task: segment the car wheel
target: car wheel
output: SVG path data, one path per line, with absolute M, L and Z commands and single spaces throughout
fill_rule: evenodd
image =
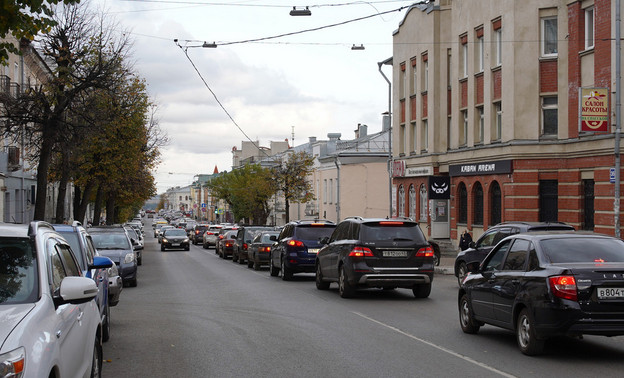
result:
M 328 290 L 330 286 L 330 282 L 327 282 L 323 281 L 323 277 L 321 269 L 320 264 L 317 263 L 316 270 L 316 276 L 315 280 L 316 282 L 316 286 L 318 290 Z
M 164 245 L 161 245 L 161 249 L 160 247 L 161 251 L 165 251 L 165 249 L 166 249 Z
M 480 330 L 480 326 L 474 319 L 473 315 L 472 310 L 468 301 L 468 297 L 465 293 L 460 300 L 459 305 L 459 315 L 460 325 L 463 332 L 469 334 L 475 334 Z
M 288 268 L 285 264 L 285 259 L 282 258 L 281 261 L 280 271 L 282 280 L 287 281 L 288 281 L 292 280 L 293 276 L 293 274 L 290 268 Z
M 140 258 L 138 258 L 137 261 L 137 265 L 142 265 L 142 257 Z
M 458 274 L 457 279 L 458 279 L 458 283 L 461 287 L 461 285 L 464 279 L 468 274 L 468 270 L 465 262 L 461 262 L 458 267 L 457 270 Z
M 344 266 L 340 266 L 339 279 L 339 293 L 342 298 L 351 298 L 353 297 L 355 293 L 355 289 L 348 281 L 348 280 Z
M 523 354 L 532 356 L 534 355 L 541 354 L 543 350 L 545 341 L 538 339 L 535 332 L 534 323 L 527 309 L 525 307 L 520 313 L 517 320 L 516 332 L 518 345 L 520 350 Z
M 190 250 L 190 246 L 186 246 L 184 249 L 185 251 L 189 251 Z
M 208 249 L 208 245 L 206 243 L 202 243 L 202 248 L 204 249 Z
M 138 281 L 137 283 L 137 278 L 133 279 L 131 282 L 130 280 L 129 286 L 132 287 L 137 287 Z
M 253 261 L 252 264 L 253 268 L 255 271 L 259 271 L 260 269 L 260 263 L 256 261 Z
M 239 256 L 238 258 L 238 262 L 239 264 L 243 264 L 247 261 L 244 259 Z
M 255 266 L 255 262 L 251 259 L 248 259 L 247 262 L 247 267 L 250 268 L 254 267 Z M 256 270 L 258 269 L 253 268 Z
M 439 254 L 438 256 L 435 252 L 433 258 L 433 260 L 434 266 L 438 266 L 440 265 L 440 261 Z
M 275 277 L 277 277 L 279 274 L 279 270 L 275 267 L 273 263 L 272 259 L 271 257 L 269 264 L 269 272 L 270 276 Z
M 412 289 L 413 293 L 416 298 L 425 298 L 429 297 L 431 290 L 432 284 L 430 283 L 426 283 L 428 284 L 421 284 L 415 285 Z
M 234 263 L 238 261 L 238 256 L 233 253 L 232 254 L 232 262 Z
M 100 378 L 102 369 L 103 360 L 103 356 L 102 347 L 101 343 L 96 339 L 94 345 L 92 364 L 90 378 Z
M 106 307 L 105 314 L 106 320 L 104 324 L 102 326 L 102 340 L 103 342 L 107 342 L 110 338 L 110 308 L 108 303 L 107 302 Z

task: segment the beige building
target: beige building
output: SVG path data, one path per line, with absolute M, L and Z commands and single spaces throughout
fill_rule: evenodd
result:
M 430 237 L 456 239 L 465 228 L 476 238 L 491 225 L 504 221 L 564 221 L 580 229 L 592 230 L 613 235 L 615 231 L 614 184 L 609 181 L 614 166 L 615 94 L 615 2 L 608 0 L 535 0 L 513 1 L 485 0 L 443 0 L 411 7 L 393 35 L 392 75 L 394 184 L 398 215 L 417 214 L 429 228 Z M 585 108 L 586 98 L 580 95 L 580 87 L 605 89 L 604 97 L 611 100 L 604 131 L 596 132 L 581 121 L 580 110 Z M 432 183 L 437 178 L 445 179 L 448 184 L 440 182 Z M 448 194 L 438 196 L 448 185 Z

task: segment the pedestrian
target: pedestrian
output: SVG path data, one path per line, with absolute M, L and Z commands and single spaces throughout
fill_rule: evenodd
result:
M 470 248 L 470 243 L 472 242 L 472 238 L 470 234 L 467 230 L 466 231 L 465 229 L 460 238 L 459 246 L 461 251 L 465 250 L 469 248 Z

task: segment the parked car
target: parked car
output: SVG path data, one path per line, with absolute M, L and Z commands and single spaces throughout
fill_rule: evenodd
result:
M 124 285 L 135 287 L 137 286 L 138 272 L 136 253 L 123 227 L 121 226 L 99 226 L 92 227 L 87 230 L 91 236 L 94 244 L 99 253 L 110 258 L 117 266 Z
M 433 250 L 417 223 L 409 220 L 350 217 L 339 223 L 330 237 L 321 240 L 323 246 L 316 256 L 316 285 L 319 290 L 327 290 L 332 282 L 338 283 L 340 297 L 346 298 L 353 297 L 357 289 L 374 287 L 384 289 L 407 288 L 412 290 L 414 297 L 425 298 L 430 295 L 434 272 L 434 255 Z
M 196 224 L 191 232 L 189 237 L 192 243 L 192 244 L 196 245 L 203 241 L 203 235 L 205 232 L 210 226 L 209 224 Z
M 207 229 L 202 236 L 202 247 L 207 250 L 210 246 L 215 247 L 215 253 L 216 251 L 216 245 L 218 240 L 219 230 L 224 227 L 221 225 L 210 225 Z
M 137 265 L 142 265 L 142 254 L 144 247 L 142 240 L 139 235 L 133 227 L 129 226 L 123 226 L 127 234 L 136 253 L 137 259 Z
M 565 230 L 574 231 L 574 227 L 565 223 L 557 222 L 503 222 L 491 227 L 475 242 L 471 242 L 469 248 L 458 253 L 454 265 L 454 273 L 458 280 L 459 285 L 467 274 L 467 265 L 473 263 L 480 263 L 496 245 L 499 241 L 508 236 L 519 233 L 552 230 Z
M 68 243 L 50 224 L 43 222 L 32 222 L 28 225 L 0 224 L 0 322 L 2 326 L 0 335 L 0 371 L 4 377 L 100 377 L 103 359 L 102 346 L 102 324 L 100 314 L 94 299 L 99 291 L 93 279 L 82 276 L 82 270 Z M 94 255 L 92 269 L 105 270 L 111 266 L 111 260 Z
M 215 247 L 215 254 L 219 255 L 220 246 L 221 242 L 224 238 L 226 233 L 230 231 L 236 231 L 238 228 L 236 226 L 228 225 L 223 225 L 221 229 L 218 230 Z
M 289 222 L 281 231 L 277 241 L 271 249 L 270 254 L 269 271 L 271 276 L 276 276 L 281 275 L 282 280 L 291 280 L 294 273 L 314 273 L 316 256 L 322 245 L 320 241 L 324 238 L 330 236 L 336 227 L 335 223 L 325 220 L 315 220 L 311 221 L 303 220 Z
M 223 233 L 223 237 L 219 240 L 217 248 L 219 257 L 225 259 L 232 255 L 234 247 L 235 242 L 235 238 L 238 231 L 236 230 L 230 230 Z
M 74 225 L 65 225 L 61 224 L 53 225 L 54 229 L 65 238 L 72 250 L 80 267 L 83 276 L 91 279 L 96 283 L 98 290 L 96 301 L 100 315 L 102 324 L 102 339 L 105 343 L 110 337 L 110 306 L 117 305 L 122 280 L 117 274 L 114 278 L 108 274 L 113 273 L 112 268 L 115 264 L 108 257 L 100 256 L 96 249 L 90 236 L 82 226 L 76 221 Z M 94 258 L 98 256 L 102 259 L 110 260 L 109 268 L 105 269 L 94 269 L 90 268 L 94 265 Z M 113 305 L 111 299 L 115 300 L 110 290 L 110 282 L 116 282 L 117 294 L 116 301 Z
M 232 253 L 232 261 L 240 264 L 244 264 L 248 258 L 248 248 L 256 234 L 261 231 L 266 230 L 274 230 L 274 227 L 270 226 L 240 226 L 240 224 L 236 235 Z
M 513 235 L 502 240 L 478 267 L 476 263 L 469 265 L 470 273 L 463 282 L 458 293 L 460 327 L 466 333 L 476 333 L 486 323 L 514 331 L 520 351 L 528 355 L 540 354 L 548 338 L 561 335 L 577 336 L 588 335 L 616 336 L 624 335 L 624 322 L 622 316 L 624 305 L 624 242 L 616 238 L 590 233 L 558 232 L 540 232 Z
M 276 242 L 279 235 L 279 231 L 259 231 L 255 236 L 248 248 L 248 263 L 247 265 L 250 269 L 252 266 L 254 270 L 259 270 L 261 265 L 269 263 L 270 253 L 272 245 Z
M 157 240 L 159 244 L 162 242 L 162 236 L 165 230 L 169 229 L 173 229 L 177 227 L 175 227 L 171 225 L 165 225 L 161 227 L 158 229 L 158 233 Z
M 181 248 L 187 251 L 190 249 L 190 244 L 188 236 L 184 229 L 177 228 L 165 229 L 161 235 L 161 251 L 164 251 L 168 248 Z

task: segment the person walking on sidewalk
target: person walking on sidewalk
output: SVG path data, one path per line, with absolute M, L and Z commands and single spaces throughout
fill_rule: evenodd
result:
M 459 246 L 461 251 L 463 251 L 469 248 L 470 247 L 470 243 L 473 241 L 471 236 L 469 232 L 465 229 L 460 238 Z

